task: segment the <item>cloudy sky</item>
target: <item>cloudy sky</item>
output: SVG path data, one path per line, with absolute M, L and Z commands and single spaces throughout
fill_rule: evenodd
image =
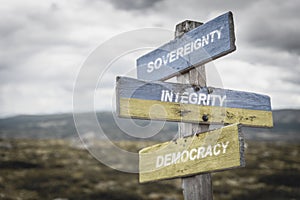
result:
M 174 0 L 79 0 L 68 1 L 62 0 L 29 0 L 25 1 L 17 0 L 11 0 L 1 4 L 0 9 L 0 117 L 22 114 L 38 114 L 72 112 L 73 108 L 73 89 L 76 84 L 77 76 L 82 73 L 83 66 L 92 65 L 98 69 L 87 68 L 92 77 L 98 77 L 94 84 L 80 82 L 79 86 L 82 96 L 89 92 L 95 93 L 95 110 L 110 110 L 114 108 L 112 94 L 116 75 L 135 75 L 135 59 L 152 48 L 159 45 L 161 41 L 168 41 L 172 39 L 175 25 L 187 19 L 205 22 L 228 11 L 232 11 L 234 18 L 237 50 L 230 54 L 213 62 L 214 70 L 221 76 L 223 88 L 263 93 L 271 96 L 273 109 L 290 108 L 300 108 L 300 0 L 290 0 L 219 1 L 203 0 L 188 0 L 184 1 Z M 118 51 L 120 45 L 133 51 L 125 54 Z M 85 79 L 90 79 L 86 74 Z M 132 41 L 134 37 L 138 41 Z

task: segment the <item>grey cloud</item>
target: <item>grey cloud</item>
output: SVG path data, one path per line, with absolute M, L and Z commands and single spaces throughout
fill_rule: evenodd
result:
M 261 47 L 267 47 L 289 52 L 294 53 L 300 55 L 300 43 L 299 39 L 300 31 L 300 27 L 299 25 L 295 25 L 291 27 L 284 24 L 275 24 L 260 22 L 258 22 L 253 28 L 255 29 L 248 36 L 248 41 L 253 45 L 255 45 Z
M 162 0 L 109 0 L 115 7 L 115 8 L 123 10 L 144 10 L 148 9 L 152 7 L 159 2 L 164 1 Z
M 298 70 L 298 66 L 300 65 L 300 61 L 298 57 L 298 56 L 295 55 L 288 52 L 279 51 L 276 49 L 264 46 L 264 47 L 253 46 L 241 43 L 243 44 L 237 45 L 238 50 L 231 55 L 231 58 L 237 60 L 242 60 L 255 65 L 258 64 L 262 64 L 266 66 L 271 66 L 278 67 L 284 69 L 289 69 Z
M 52 11 L 49 5 L 49 10 L 45 12 L 41 11 L 28 10 L 21 12 L 16 16 L 13 14 L 0 19 L 0 35 L 6 39 L 0 41 L 4 45 L 17 45 L 25 43 L 30 41 L 30 46 L 34 46 L 38 44 L 50 44 L 54 45 L 65 44 L 70 44 L 74 45 L 77 41 L 72 41 L 66 37 L 65 33 L 69 28 L 69 24 L 65 24 L 64 20 L 60 14 Z
M 257 64 L 253 78 L 262 71 L 258 67 L 264 67 L 264 72 L 268 72 L 267 66 L 274 66 L 278 70 L 277 75 L 284 71 L 284 75 L 269 80 L 272 81 L 277 80 L 281 84 L 289 84 L 291 90 L 299 84 L 299 43 L 297 39 L 299 35 L 299 5 L 298 1 L 288 0 L 284 1 L 270 0 L 242 1 L 230 0 L 226 1 L 196 0 L 177 1 L 173 0 L 108 0 L 104 1 L 94 0 L 77 1 L 64 4 L 48 2 L 48 6 L 32 0 L 33 9 L 30 5 L 22 7 L 14 5 L 10 12 L 2 13 L 0 20 L 0 86 L 7 88 L 0 96 L 6 100 L 5 108 L 7 112 L 11 112 L 10 106 L 15 105 L 10 101 L 14 98 L 16 103 L 21 102 L 23 96 L 19 96 L 20 91 L 25 94 L 37 94 L 41 100 L 46 100 L 50 97 L 59 102 L 63 99 L 69 99 L 72 92 L 74 80 L 79 66 L 90 52 L 82 52 L 93 49 L 96 44 L 100 43 L 102 38 L 107 39 L 120 32 L 144 26 L 156 24 L 171 30 L 177 23 L 186 19 L 207 21 L 229 10 L 233 11 L 236 29 L 237 45 L 237 51 L 224 59 L 240 60 L 254 68 Z M 120 62 L 116 62 L 99 83 L 97 90 L 109 91 L 115 81 L 115 75 L 122 69 L 124 73 L 135 70 L 134 55 L 128 58 L 120 59 Z M 95 69 L 104 68 L 107 64 L 106 59 L 115 54 L 114 49 L 105 48 L 104 58 L 97 56 L 91 64 L 95 64 L 86 76 L 86 80 L 80 87 L 82 92 L 95 89 L 95 83 L 90 81 L 93 76 L 99 75 Z M 134 43 L 144 44 L 143 39 L 150 43 L 146 47 L 157 47 L 173 38 L 173 36 L 166 38 L 160 44 L 152 44 L 155 38 L 146 34 L 139 34 L 142 38 L 134 37 Z M 132 42 L 125 38 L 116 42 L 121 46 L 125 46 Z M 37 102 L 34 97 L 27 96 L 28 100 L 34 106 Z M 51 109 L 57 110 L 55 101 Z M 49 90 L 45 97 L 38 94 L 45 93 Z M 92 32 L 100 36 L 95 38 Z M 65 104 L 70 106 L 70 100 Z M 239 69 L 233 73 L 239 73 Z M 258 86 L 260 80 L 256 80 Z
M 291 84 L 293 84 L 299 88 L 298 85 L 299 87 L 300 83 L 299 77 L 300 73 L 296 73 L 296 75 L 291 75 L 288 77 L 283 79 L 283 81 L 287 82 Z
M 46 85 L 53 88 L 61 88 L 66 91 L 72 91 L 74 79 L 74 71 L 67 72 L 71 67 L 61 63 L 68 59 L 70 54 L 75 57 L 78 49 L 82 49 L 84 45 L 81 41 L 69 38 L 71 27 L 68 20 L 64 18 L 65 14 L 60 12 L 61 10 L 57 4 L 51 4 L 41 9 L 24 9 L 17 7 L 2 13 L 0 20 L 0 70 L 0 86 L 13 86 L 13 88 L 21 87 L 24 88 L 23 85 Z M 7 98 L 11 98 L 9 95 Z
M 209 11 L 223 10 L 242 9 L 249 7 L 256 2 L 254 1 L 238 1 L 234 0 L 220 1 L 213 1 L 209 0 L 197 1 L 191 0 L 192 3 L 199 5 L 199 12 L 203 10 L 211 10 Z M 189 6 L 189 1 L 187 1 L 187 2 Z M 171 2 L 173 1 L 171 0 L 170 0 Z
M 299 24 L 300 15 L 299 11 L 300 9 L 300 5 L 299 1 L 290 0 L 286 1 L 274 1 L 274 3 L 266 2 L 267 1 L 257 2 L 251 11 L 252 13 L 247 12 L 244 17 L 243 17 L 246 23 L 242 24 L 241 25 L 243 29 L 241 35 L 250 45 L 259 47 L 275 49 L 276 50 L 288 52 L 295 54 L 300 55 L 300 43 L 299 39 L 300 31 L 300 22 Z
M 7 39 L 12 35 L 10 34 L 14 34 L 21 29 L 22 29 L 23 25 L 20 23 L 16 23 L 9 21 L 11 20 L 7 21 L 7 19 L 3 18 L 1 19 L 0 20 L 0 36 L 2 39 L 2 41 Z
M 31 58 L 44 51 L 47 51 L 52 48 L 64 47 L 68 46 L 73 48 L 82 48 L 83 44 L 79 41 L 69 38 L 68 34 L 70 31 L 69 23 L 63 23 L 66 21 L 58 11 L 59 11 L 58 5 L 49 4 L 49 8 L 44 10 L 16 9 L 15 10 L 18 14 L 11 12 L 1 13 L 4 15 L 0 19 L 0 38 L 1 36 L 0 45 L 1 50 L 0 59 L 0 68 L 18 68 L 23 65 Z
M 53 11 L 58 11 L 60 9 L 57 3 L 53 3 L 50 5 L 50 9 Z

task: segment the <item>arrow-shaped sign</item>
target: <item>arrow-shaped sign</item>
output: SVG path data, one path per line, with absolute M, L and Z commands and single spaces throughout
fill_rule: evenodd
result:
M 160 82 L 147 82 L 131 78 L 121 77 L 117 77 L 117 84 L 116 88 L 117 98 L 117 112 L 120 117 L 130 118 L 147 119 L 198 123 L 209 124 L 220 123 L 227 124 L 239 123 L 247 126 L 260 127 L 273 127 L 272 114 L 270 100 L 268 96 L 259 94 L 208 87 L 202 88 L 196 85 L 192 86 L 187 84 L 183 84 Z
M 223 128 L 176 140 L 155 145 L 142 149 L 139 153 L 140 163 L 139 161 L 140 177 L 140 182 L 145 182 L 188 176 L 205 172 L 217 171 L 245 166 L 244 155 L 244 143 L 242 134 L 238 125 L 234 124 Z
M 149 80 L 165 80 L 185 71 L 187 71 L 194 67 L 208 62 L 217 58 L 225 55 L 235 50 L 235 41 L 233 20 L 232 13 L 228 12 L 186 33 L 181 37 L 177 38 L 147 54 L 137 59 L 137 75 L 138 79 Z

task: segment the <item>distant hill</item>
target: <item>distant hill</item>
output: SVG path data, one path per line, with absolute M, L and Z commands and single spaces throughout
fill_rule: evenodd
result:
M 23 115 L 2 119 L 0 119 L 0 138 L 21 138 L 44 139 L 54 139 L 52 138 L 60 139 L 77 138 L 78 136 L 74 121 L 72 114 L 56 114 L 52 115 Z M 109 112 L 100 112 L 96 114 L 99 124 L 108 138 L 112 140 L 137 140 L 138 138 L 133 137 L 122 130 L 132 130 L 132 123 L 128 123 L 128 119 L 119 119 L 118 122 L 122 128 L 119 128 L 119 126 L 115 121 L 113 114 Z M 161 131 L 150 139 L 154 140 L 162 140 L 165 138 L 172 138 L 177 131 L 177 127 L 175 123 L 166 123 Z M 85 113 L 81 114 L 82 123 L 87 125 L 84 128 L 84 135 L 80 135 L 83 137 L 93 138 L 97 132 L 94 127 L 94 123 L 89 126 L 90 120 L 89 122 L 90 113 Z M 148 125 L 150 122 L 143 120 L 133 120 L 135 124 L 142 127 Z
M 26 138 L 39 139 L 62 138 L 78 138 L 72 114 L 55 114 L 53 115 L 23 115 L 2 119 L 0 119 L 0 138 Z M 300 141 L 300 110 L 287 110 L 277 110 L 273 111 L 274 124 L 274 128 L 270 129 L 252 128 L 243 128 L 243 131 L 246 138 L 251 140 L 290 141 Z M 132 136 L 125 132 L 137 131 L 132 129 L 133 124 L 129 123 L 128 119 L 122 119 L 118 120 L 118 126 L 111 112 L 100 112 L 96 114 L 99 124 L 108 138 L 112 140 L 142 140 Z M 177 123 L 166 122 L 159 132 L 154 136 L 144 140 L 156 140 L 163 141 L 173 139 L 177 132 Z M 89 130 L 89 126 L 87 125 L 83 137 L 94 137 L 98 130 Z M 162 124 L 161 122 L 153 126 L 149 126 L 152 128 L 146 128 L 140 133 L 146 135 L 150 132 Z M 141 120 L 134 120 L 135 124 L 141 127 L 149 125 L 149 121 Z M 89 124 L 88 117 L 84 123 Z M 83 115 L 82 119 L 85 120 L 84 115 L 88 114 L 81 114 Z M 120 123 L 122 128 L 119 128 Z
M 282 141 L 280 140 L 291 141 L 300 141 L 300 110 L 285 109 L 283 110 L 277 110 L 273 111 L 273 117 L 274 127 L 270 129 L 256 128 L 244 128 L 245 132 L 246 138 L 255 140 L 259 139 L 260 140 L 275 140 Z

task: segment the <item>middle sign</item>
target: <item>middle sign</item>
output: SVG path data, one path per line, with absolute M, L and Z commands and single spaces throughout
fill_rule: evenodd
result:
M 211 124 L 217 123 L 228 124 L 239 123 L 247 126 L 258 127 L 272 127 L 273 123 L 270 99 L 268 96 L 254 93 L 245 92 L 222 89 L 218 88 L 194 86 L 188 84 L 184 84 L 160 82 L 147 82 L 131 78 L 123 77 L 117 77 L 116 93 L 117 97 L 117 112 L 120 117 L 130 118 L 147 119 L 194 123 Z

